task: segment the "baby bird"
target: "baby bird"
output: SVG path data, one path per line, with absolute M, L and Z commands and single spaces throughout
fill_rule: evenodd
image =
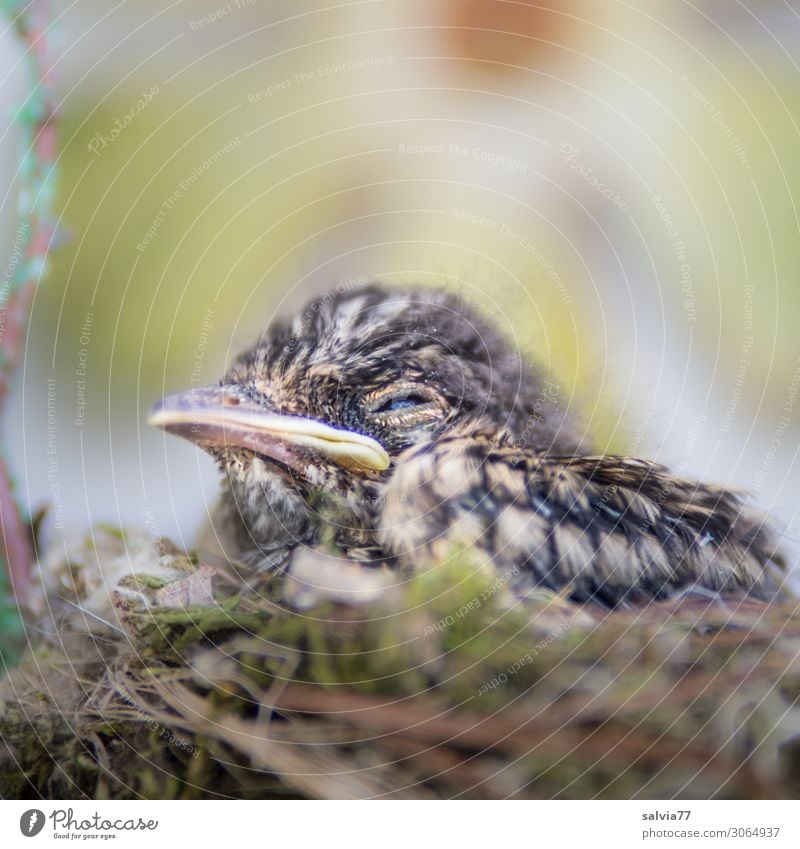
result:
M 777 591 L 781 563 L 771 528 L 731 490 L 673 476 L 664 466 L 638 459 L 584 453 L 575 427 L 560 410 L 554 384 L 507 343 L 494 326 L 452 293 L 419 289 L 392 289 L 375 285 L 319 297 L 290 322 L 273 322 L 254 346 L 240 356 L 218 385 L 164 397 L 151 412 L 150 423 L 193 441 L 217 459 L 225 477 L 222 505 L 225 525 L 237 559 L 258 569 L 291 569 L 292 555 L 299 547 L 331 546 L 353 560 L 410 571 L 444 558 L 457 547 L 469 546 L 510 579 L 510 587 L 521 596 L 534 588 L 548 588 L 578 602 L 593 602 L 609 607 L 666 598 L 688 590 L 771 599 Z

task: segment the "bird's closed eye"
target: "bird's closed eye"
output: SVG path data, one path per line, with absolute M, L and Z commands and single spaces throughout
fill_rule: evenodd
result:
M 378 414 L 402 411 L 411 410 L 417 407 L 431 403 L 431 399 L 421 393 L 409 392 L 396 395 L 383 400 L 377 407 L 373 408 L 373 412 Z
M 431 388 L 410 382 L 397 384 L 372 393 L 365 397 L 367 418 L 377 427 L 382 428 L 388 427 L 394 430 L 407 430 L 435 424 L 444 417 L 445 405 L 442 398 Z

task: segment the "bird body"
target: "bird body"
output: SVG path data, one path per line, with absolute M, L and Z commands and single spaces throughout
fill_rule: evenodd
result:
M 601 602 L 607 606 L 665 598 L 690 587 L 737 594 L 771 595 L 775 589 L 774 570 L 769 567 L 776 554 L 771 534 L 759 515 L 745 509 L 739 496 L 728 490 L 673 476 L 665 467 L 647 461 L 610 456 L 562 456 L 495 445 L 492 441 L 463 438 L 444 439 L 434 447 L 417 450 L 403 460 L 389 488 L 380 536 L 385 549 L 409 560 L 424 550 L 432 561 L 441 560 L 454 540 L 485 553 L 499 569 L 514 576 L 513 585 L 520 593 L 538 587 L 565 592 L 572 600 Z M 401 495 L 409 491 L 417 494 L 410 500 Z
M 228 553 L 254 568 L 289 568 L 296 551 L 324 545 L 351 559 L 408 572 L 443 560 L 455 548 L 469 546 L 510 578 L 509 586 L 520 595 L 542 586 L 575 600 L 611 606 L 665 598 L 690 589 L 770 599 L 778 589 L 780 559 L 772 530 L 737 492 L 673 476 L 665 467 L 640 459 L 592 455 L 561 407 L 546 374 L 515 351 L 491 324 L 453 294 L 422 289 L 390 289 L 375 285 L 318 298 L 290 322 L 276 322 L 229 370 L 219 386 L 166 397 L 154 408 L 150 422 L 194 441 L 217 459 L 225 476 L 221 523 Z

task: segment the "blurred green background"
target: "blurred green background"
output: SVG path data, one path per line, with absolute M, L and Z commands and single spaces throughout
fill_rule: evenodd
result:
M 800 309 L 800 162 L 800 17 L 792 4 L 771 0 L 654 3 L 461 0 L 329 3 L 197 0 L 173 3 L 52 2 L 53 77 L 60 101 L 59 226 L 64 238 L 34 303 L 29 338 L 4 432 L 23 499 L 31 506 L 52 502 L 48 534 L 81 533 L 91 521 L 139 524 L 189 546 L 216 493 L 216 474 L 208 457 L 142 424 L 147 409 L 163 392 L 217 379 L 232 355 L 253 339 L 276 313 L 287 313 L 326 288 L 374 279 L 451 286 L 484 306 L 526 350 L 558 374 L 562 403 L 575 411 L 600 448 L 656 457 L 691 475 L 747 487 L 784 527 L 791 546 L 797 535 L 800 351 L 796 322 Z M 13 242 L 13 222 L 4 211 L 3 250 Z M 47 379 L 54 380 L 55 401 L 47 411 Z M 45 447 L 56 446 L 55 475 Z M 17 95 L 4 85 L 3 104 Z

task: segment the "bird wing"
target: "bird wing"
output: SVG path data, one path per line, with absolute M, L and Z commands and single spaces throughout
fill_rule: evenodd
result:
M 386 551 L 411 567 L 422 559 L 446 557 L 455 545 L 469 545 L 488 555 L 496 567 L 514 570 L 516 588 L 542 586 L 557 591 L 566 590 L 573 599 L 599 601 L 608 605 L 666 597 L 690 587 L 767 597 L 775 592 L 775 565 L 780 565 L 773 534 L 761 515 L 747 507 L 741 495 L 730 489 L 698 483 L 672 474 L 665 467 L 646 461 L 610 456 L 550 456 L 534 451 L 494 445 L 489 440 L 456 437 L 406 452 L 399 460 L 388 491 L 379 534 Z

